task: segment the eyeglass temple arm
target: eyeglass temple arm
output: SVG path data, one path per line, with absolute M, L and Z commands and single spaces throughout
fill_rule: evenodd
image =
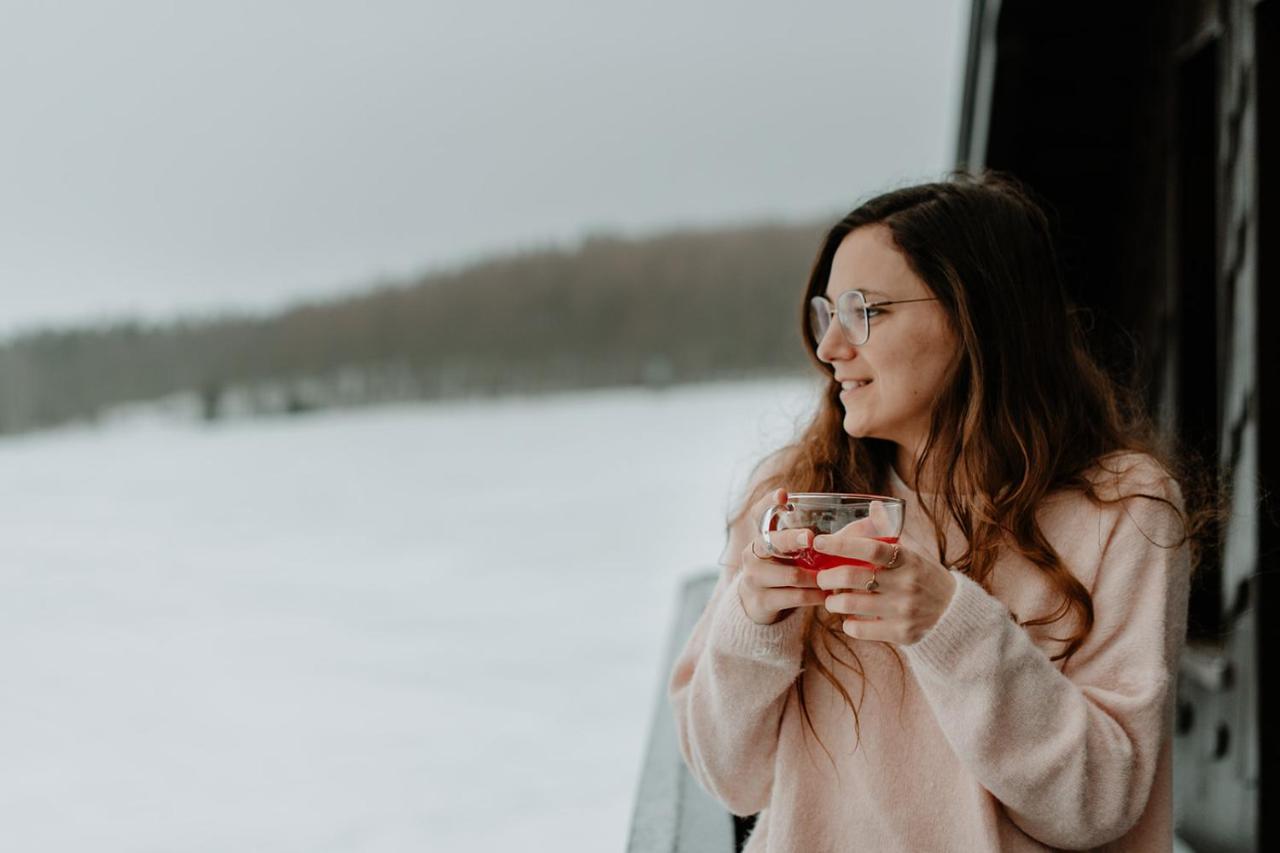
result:
M 868 308 L 886 305 L 912 303 L 926 301 L 936 301 L 938 297 L 930 297 L 928 298 L 922 298 L 899 300 L 895 300 L 881 301 L 872 303 L 868 302 L 864 302 L 864 307 Z

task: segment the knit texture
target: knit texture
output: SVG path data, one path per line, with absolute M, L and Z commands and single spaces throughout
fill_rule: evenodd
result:
M 845 638 L 865 674 L 858 675 L 819 644 L 819 658 L 859 705 L 859 728 L 836 690 L 819 672 L 801 670 L 805 633 L 814 609 L 797 610 L 775 625 L 757 626 L 742 609 L 736 556 L 751 538 L 750 522 L 734 528 L 726 554 L 733 556 L 674 668 L 669 691 L 685 761 L 702 786 L 736 815 L 760 814 L 747 851 L 1037 851 L 1051 849 L 1167 851 L 1172 848 L 1172 709 L 1176 664 L 1185 631 L 1189 566 L 1180 517 L 1168 505 L 1136 495 L 1101 507 L 1075 492 L 1047 499 L 1037 515 L 1043 532 L 1067 568 L 1092 594 L 1095 622 L 1081 649 L 1067 662 L 1054 661 L 1073 625 L 1066 620 L 1040 627 L 1017 624 L 1055 611 L 1062 602 L 1039 568 L 1004 550 L 984 587 L 957 573 L 955 594 L 937 623 L 915 644 L 903 647 Z M 1106 499 L 1148 493 L 1182 505 L 1177 487 L 1148 456 L 1128 454 L 1113 456 L 1092 476 Z M 890 490 L 909 501 L 902 543 L 946 566 L 919 498 L 894 477 Z M 794 686 L 803 678 L 807 711 L 822 745 L 807 728 Z M 947 553 L 953 559 L 964 550 L 957 530 L 947 530 Z

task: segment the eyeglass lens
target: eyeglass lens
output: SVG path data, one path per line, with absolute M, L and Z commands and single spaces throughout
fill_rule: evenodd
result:
M 863 295 L 858 291 L 847 291 L 838 298 L 836 315 L 849 342 L 858 345 L 865 343 L 868 336 L 867 320 Z M 820 342 L 826 333 L 831 321 L 832 304 L 824 297 L 818 296 L 811 299 L 809 313 L 809 327 L 815 343 Z

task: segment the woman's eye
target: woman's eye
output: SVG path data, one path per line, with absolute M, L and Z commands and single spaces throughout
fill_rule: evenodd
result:
M 869 319 L 877 316 L 883 313 L 885 313 L 884 309 L 877 308 L 873 307 L 867 307 L 866 310 L 867 316 Z

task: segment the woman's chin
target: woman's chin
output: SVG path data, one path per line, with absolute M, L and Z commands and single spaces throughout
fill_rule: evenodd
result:
M 877 439 L 894 440 L 891 434 L 887 434 L 883 429 L 879 429 L 868 423 L 865 419 L 853 416 L 851 413 L 847 413 L 843 421 L 844 432 L 852 438 L 865 439 Z
M 860 419 L 846 415 L 843 424 L 844 431 L 850 436 L 856 438 L 865 438 L 872 437 L 869 432 L 866 424 Z

